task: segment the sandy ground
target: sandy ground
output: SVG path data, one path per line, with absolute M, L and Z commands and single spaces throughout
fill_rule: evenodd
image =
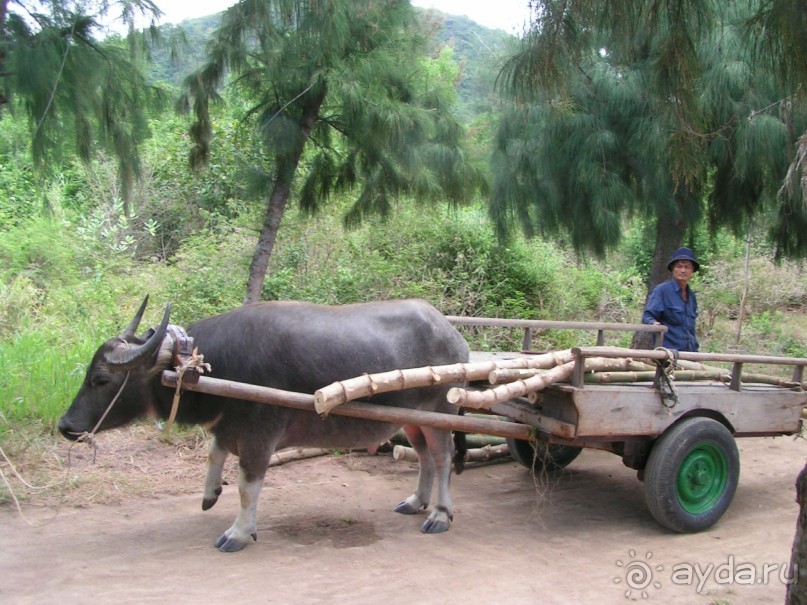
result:
M 794 500 L 794 482 L 807 457 L 805 439 L 739 439 L 742 469 L 739 489 L 728 512 L 714 528 L 697 535 L 676 535 L 658 526 L 646 509 L 642 485 L 615 455 L 587 450 L 559 478 L 538 482 L 512 460 L 468 469 L 452 481 L 456 515 L 450 532 L 424 536 L 417 530 L 424 517 L 394 514 L 391 509 L 415 487 L 416 467 L 384 455 L 351 454 L 298 461 L 269 470 L 259 509 L 259 540 L 238 554 L 222 554 L 211 544 L 233 521 L 239 503 L 235 485 L 227 486 L 216 507 L 201 512 L 202 455 L 123 433 L 129 437 L 101 435 L 98 462 L 93 466 L 87 453 L 74 456 L 70 482 L 82 485 L 63 498 L 60 506 L 24 502 L 24 520 L 8 502 L 0 507 L 0 604 L 230 603 L 394 605 L 464 603 L 618 604 L 635 601 L 666 604 L 783 604 L 789 561 L 798 508 Z M 103 465 L 113 458 L 124 464 Z

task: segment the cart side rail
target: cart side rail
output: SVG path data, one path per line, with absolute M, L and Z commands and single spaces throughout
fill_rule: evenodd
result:
M 788 365 L 793 367 L 792 382 L 803 387 L 804 375 L 804 369 L 807 364 L 807 358 L 725 353 L 675 352 L 665 349 L 648 350 L 636 349 L 626 349 L 614 347 L 599 347 L 573 347 L 572 352 L 576 359 L 577 366 L 571 382 L 576 386 L 582 386 L 583 382 L 582 375 L 585 359 L 594 356 L 601 358 L 618 358 L 649 359 L 659 362 L 667 360 L 673 355 L 682 360 L 702 363 L 715 362 L 727 362 L 732 364 L 730 385 L 731 390 L 740 391 L 742 382 L 742 372 L 744 364 Z
M 654 346 L 662 346 L 664 334 L 668 331 L 666 326 L 658 325 L 604 322 L 585 322 L 517 319 L 455 316 L 445 316 L 453 325 L 489 327 L 516 328 L 525 330 L 521 348 L 526 351 L 531 350 L 533 330 L 558 329 L 591 330 L 597 332 L 597 347 L 605 344 L 605 332 L 610 331 L 647 332 L 655 334 Z

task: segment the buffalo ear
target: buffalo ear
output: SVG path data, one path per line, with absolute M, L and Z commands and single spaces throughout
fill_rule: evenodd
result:
M 106 364 L 121 370 L 128 370 L 140 365 L 149 358 L 159 349 L 166 334 L 170 316 L 171 304 L 166 305 L 163 319 L 156 330 L 151 330 L 147 340 L 141 345 L 130 348 L 125 340 L 123 341 L 110 352 L 104 355 L 103 359 Z M 138 314 L 142 315 L 146 303 L 145 299 Z

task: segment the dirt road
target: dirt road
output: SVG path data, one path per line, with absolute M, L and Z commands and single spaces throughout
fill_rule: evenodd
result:
M 270 469 L 259 509 L 259 541 L 238 554 L 220 554 L 211 544 L 233 521 L 239 501 L 232 484 L 211 511 L 201 512 L 202 466 L 184 465 L 181 476 L 199 487 L 192 493 L 132 497 L 121 503 L 80 508 L 63 506 L 54 520 L 52 508 L 27 508 L 27 517 L 42 527 L 32 528 L 9 506 L 0 507 L 0 604 L 227 603 L 394 605 L 463 603 L 618 604 L 635 601 L 664 604 L 782 604 L 788 567 L 798 508 L 794 500 L 794 482 L 807 457 L 805 439 L 739 439 L 742 469 L 739 489 L 727 514 L 713 529 L 697 535 L 675 535 L 658 526 L 646 509 L 641 482 L 615 455 L 586 450 L 563 475 L 546 484 L 536 483 L 526 470 L 511 461 L 470 469 L 452 480 L 456 511 L 452 531 L 438 536 L 423 535 L 417 530 L 424 517 L 407 517 L 390 511 L 415 486 L 416 466 L 383 456 L 356 454 L 318 458 Z M 157 447 L 147 455 L 166 456 Z M 137 464 L 148 471 L 147 459 Z

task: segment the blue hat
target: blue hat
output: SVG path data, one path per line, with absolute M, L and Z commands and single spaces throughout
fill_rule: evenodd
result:
M 683 247 L 675 251 L 669 261 L 667 267 L 670 272 L 675 262 L 681 260 L 688 260 L 692 262 L 694 266 L 694 271 L 698 271 L 700 266 L 694 255 L 693 251 L 689 248 Z

